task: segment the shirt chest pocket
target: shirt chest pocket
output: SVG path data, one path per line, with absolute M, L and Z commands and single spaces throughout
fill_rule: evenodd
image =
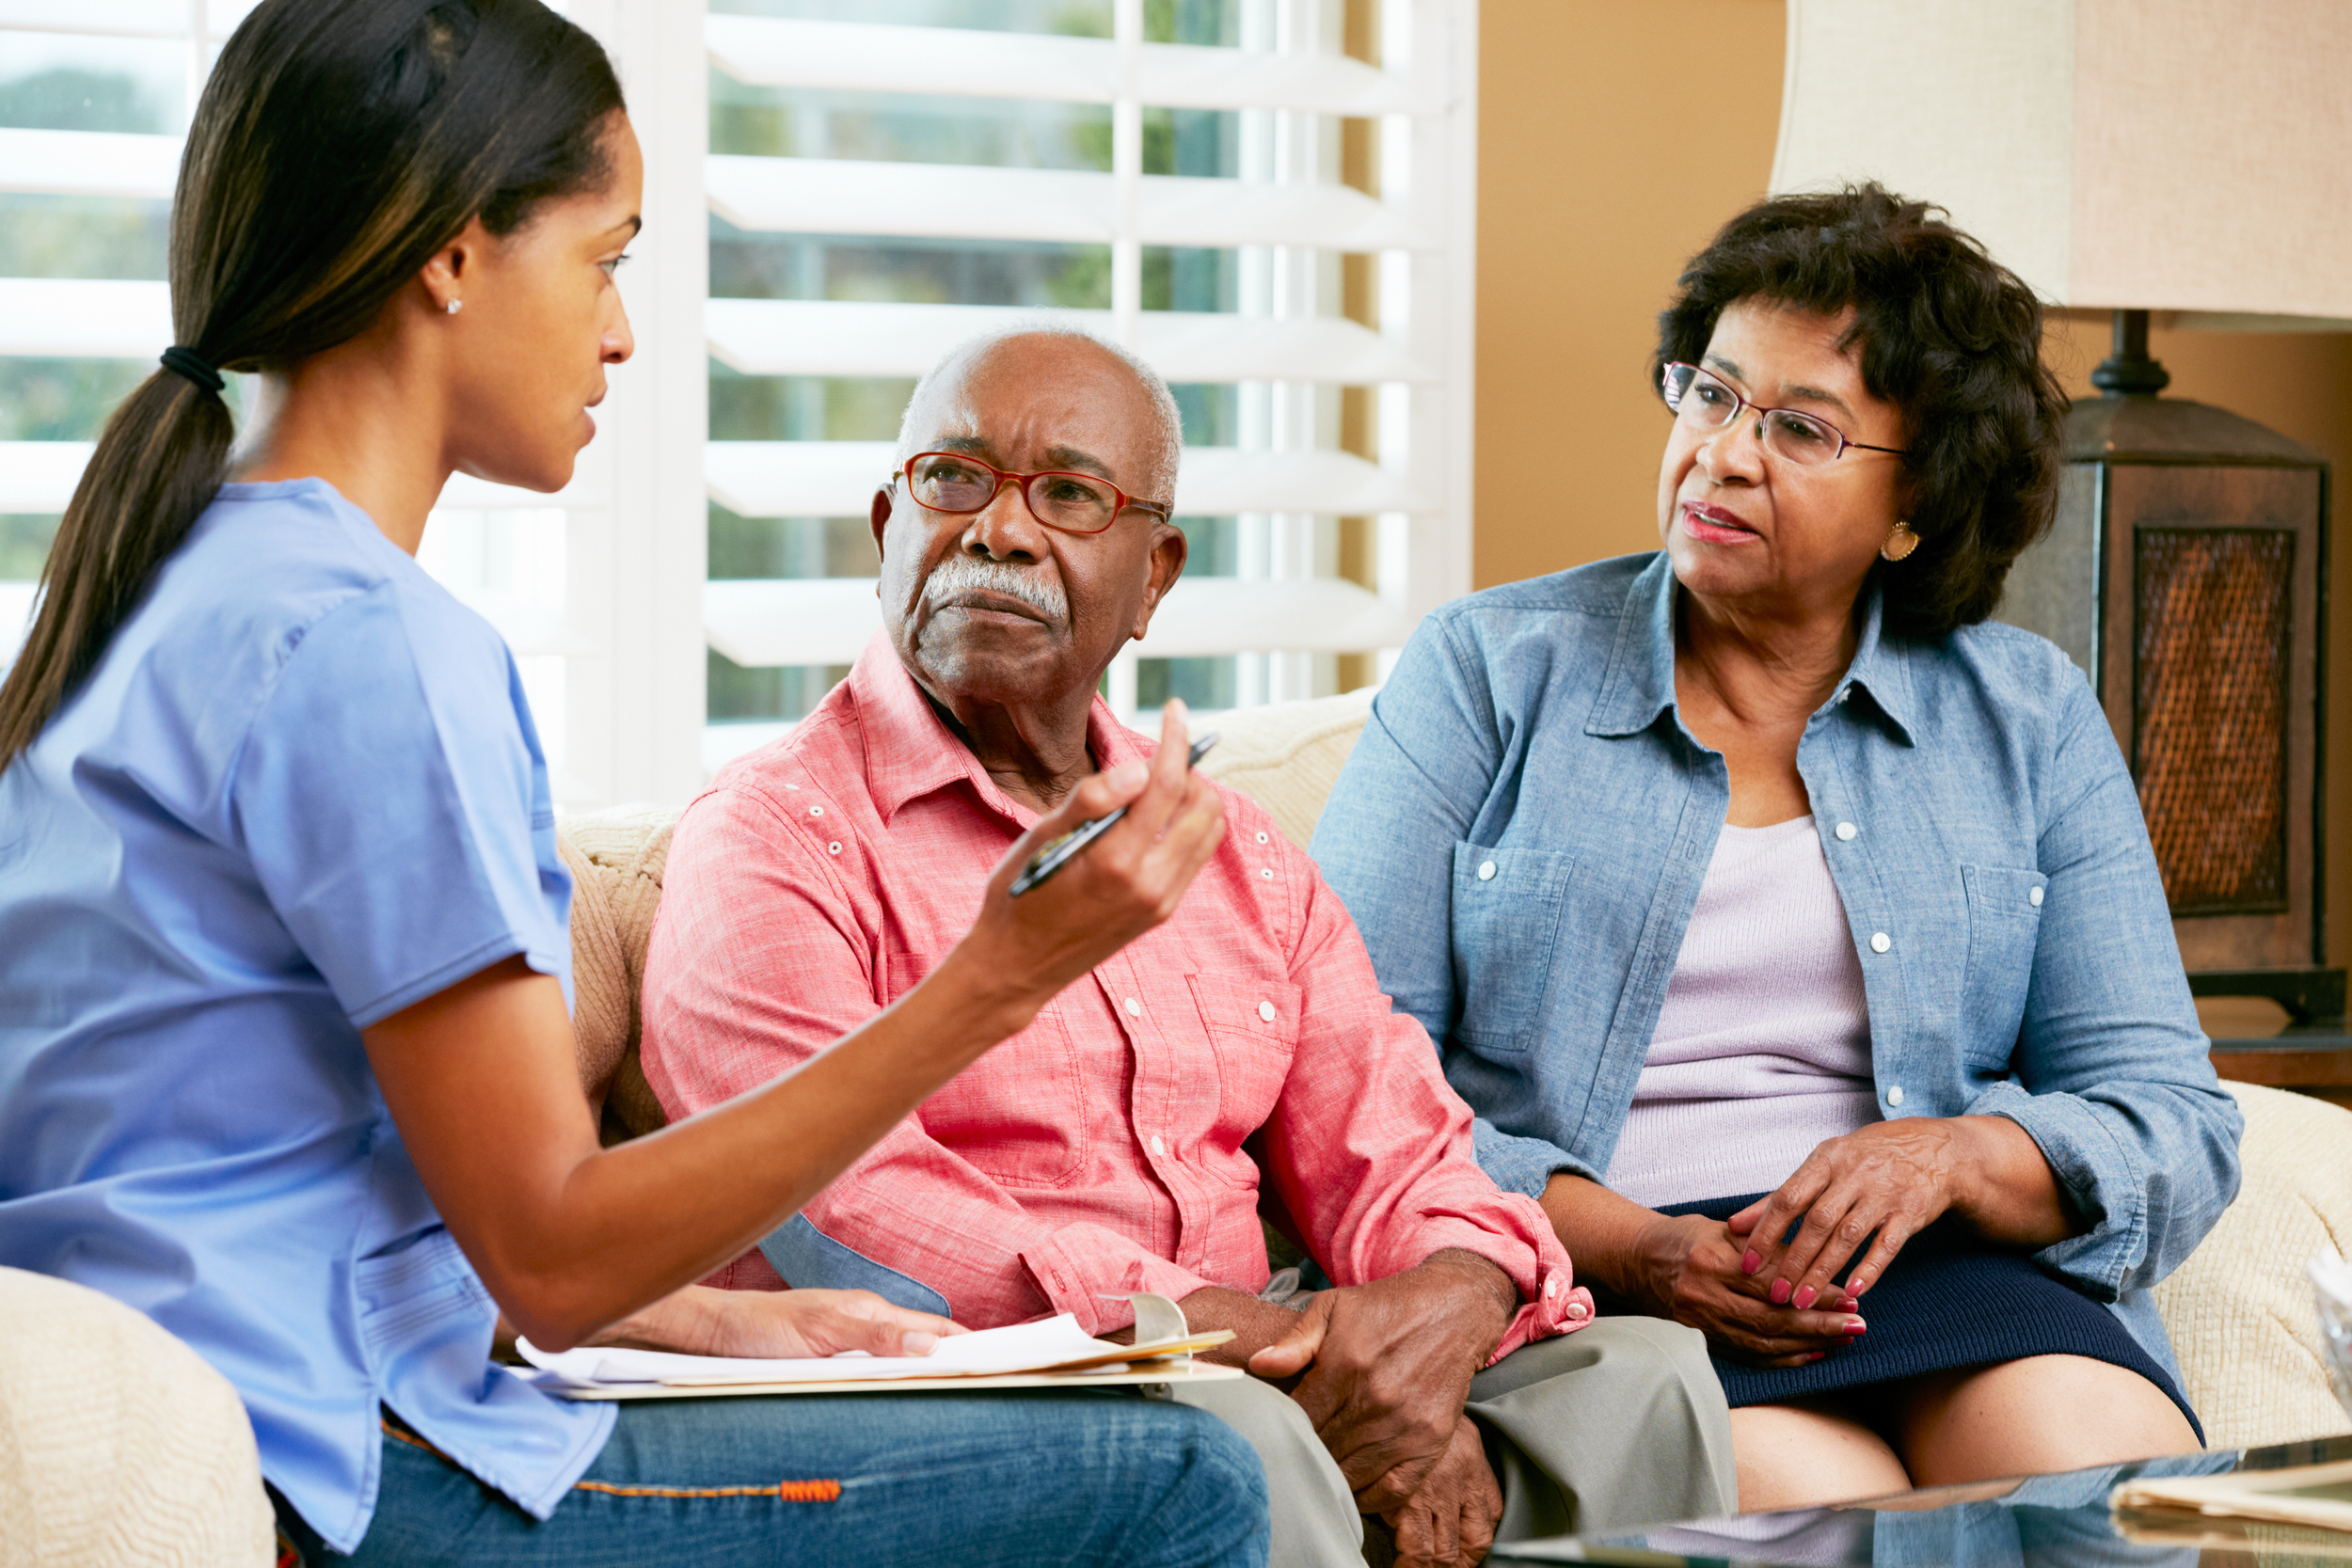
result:
M 1455 1040 L 1481 1055 L 1495 1058 L 1520 1058 L 1534 1050 L 1543 1033 L 1567 888 L 1576 863 L 1568 855 L 1528 848 L 1482 847 L 1458 841 L 1454 853 L 1451 910 L 1451 944 L 1456 1002 Z
M 925 1132 L 993 1180 L 1006 1186 L 1057 1187 L 1068 1184 L 1085 1171 L 1088 1150 L 1088 1115 L 1082 1069 L 1060 999 L 1042 1008 L 1029 1026 L 997 1045 L 924 1101 L 915 1113 Z M 934 965 L 935 960 L 919 955 L 891 954 L 886 961 L 887 1003 L 905 995 Z
M 1295 986 L 1235 976 L 1194 974 L 1185 977 L 1216 1058 L 1217 1106 L 1216 1139 L 1220 1146 L 1236 1149 L 1269 1118 L 1291 1074 L 1298 1033 L 1302 994 Z
M 1964 1050 L 1971 1061 L 2002 1064 L 2012 1055 L 2032 975 L 2048 879 L 2037 870 L 1963 864 L 1961 870 L 1968 913 L 1968 949 L 1962 1016 L 1966 1032 Z

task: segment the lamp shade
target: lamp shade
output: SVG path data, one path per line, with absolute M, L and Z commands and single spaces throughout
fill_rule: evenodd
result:
M 2051 304 L 2179 311 L 2185 326 L 2352 328 L 2352 4 L 2344 0 L 1789 0 L 1785 93 L 1772 186 L 1775 193 L 1820 189 L 1866 178 L 1941 206 Z

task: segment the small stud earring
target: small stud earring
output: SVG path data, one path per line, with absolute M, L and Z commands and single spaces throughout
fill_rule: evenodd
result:
M 1898 521 L 1879 552 L 1883 559 L 1891 562 L 1899 562 L 1906 559 L 1919 546 L 1919 536 L 1914 532 L 1906 519 Z
M 448 303 L 446 309 L 448 313 L 452 315 L 457 314 L 462 308 L 462 300 L 453 298 Z

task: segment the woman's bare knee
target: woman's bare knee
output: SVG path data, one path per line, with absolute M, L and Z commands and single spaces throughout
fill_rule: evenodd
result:
M 2193 1429 L 2168 1395 L 2140 1374 L 2106 1362 L 2072 1355 L 2044 1355 L 1921 1379 L 1900 1409 L 1899 1433 L 1902 1460 L 1920 1486 L 2058 1471 L 2193 1450 L 2200 1447 Z
M 1741 1513 L 1815 1506 L 1887 1495 L 1911 1488 L 1913 1481 L 1892 1449 L 1867 1426 L 1850 1417 L 1809 1405 L 1770 1404 L 1732 1410 L 1730 1419 Z

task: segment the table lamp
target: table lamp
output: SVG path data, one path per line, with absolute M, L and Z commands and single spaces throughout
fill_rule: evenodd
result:
M 2113 353 L 2091 374 L 2101 393 L 2072 411 L 2058 519 L 2049 537 L 2018 560 L 1998 614 L 2061 645 L 2088 673 L 2135 777 L 2194 992 L 2272 997 L 2305 1027 L 2344 1014 L 2344 973 L 2327 966 L 2323 868 L 2328 467 L 2316 452 L 2227 410 L 2158 395 L 2169 378 L 2146 347 L 2152 309 L 2190 330 L 2352 330 L 2352 97 L 2341 71 L 2352 52 L 2352 4 L 2332 0 L 1788 0 L 1788 49 L 1772 190 L 1804 192 L 1865 179 L 1938 205 L 2053 306 L 2113 310 Z

